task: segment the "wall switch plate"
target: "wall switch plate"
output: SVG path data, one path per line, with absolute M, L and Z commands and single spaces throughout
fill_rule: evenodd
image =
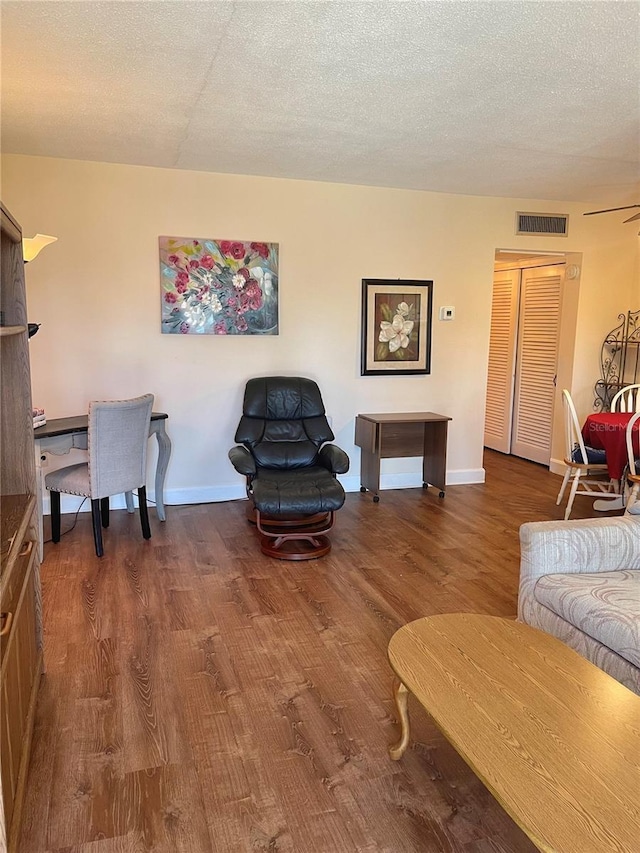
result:
M 439 320 L 453 320 L 455 317 L 455 307 L 451 306 L 442 306 L 439 310 Z

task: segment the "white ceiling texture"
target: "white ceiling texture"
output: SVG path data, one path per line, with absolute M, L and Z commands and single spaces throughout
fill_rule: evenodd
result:
M 640 203 L 640 4 L 635 1 L 496 0 L 492 2 L 373 0 L 328 2 L 248 0 L 129 0 L 3 1 L 0 6 L 2 49 L 2 151 L 12 153 L 480 195 L 583 201 L 605 206 Z

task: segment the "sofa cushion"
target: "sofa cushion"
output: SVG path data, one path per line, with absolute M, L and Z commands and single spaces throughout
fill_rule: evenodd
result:
M 562 573 L 545 575 L 536 582 L 534 594 L 537 601 L 586 634 L 614 651 L 634 665 L 640 667 L 640 571 L 622 570 L 609 572 L 587 573 Z

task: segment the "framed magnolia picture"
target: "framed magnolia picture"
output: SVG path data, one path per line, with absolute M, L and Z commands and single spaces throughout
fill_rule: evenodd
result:
M 162 318 L 162 333 L 189 335 L 278 335 L 278 243 L 160 236 L 159 240 Z
M 362 316 L 361 375 L 374 375 L 397 374 L 406 375 L 430 373 L 431 347 L 432 299 L 433 281 L 362 279 Z

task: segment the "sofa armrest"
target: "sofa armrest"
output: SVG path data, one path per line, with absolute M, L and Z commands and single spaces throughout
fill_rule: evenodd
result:
M 538 578 L 547 574 L 560 573 L 599 572 L 640 568 L 640 519 L 628 517 L 525 523 L 520 528 L 521 555 L 520 580 Z
M 521 556 L 517 612 L 517 620 L 548 630 L 548 625 L 540 616 L 544 608 L 536 601 L 535 590 L 539 578 L 547 574 L 564 573 L 592 573 L 640 568 L 640 518 L 632 516 L 564 521 L 535 522 L 523 524 L 520 529 Z
M 591 573 L 640 568 L 640 519 L 632 516 L 564 521 L 534 522 L 523 524 L 520 529 L 521 554 L 518 602 L 518 619 L 531 623 L 531 610 L 536 608 L 534 591 L 538 579 L 546 574 L 565 573 Z

